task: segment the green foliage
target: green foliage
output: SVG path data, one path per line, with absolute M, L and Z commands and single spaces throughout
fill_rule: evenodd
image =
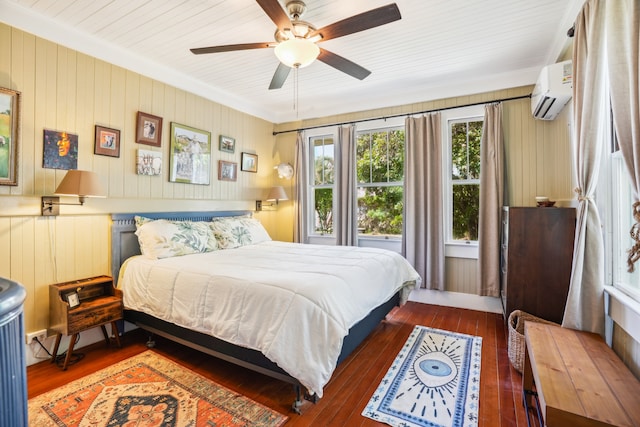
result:
M 329 234 L 333 233 L 333 208 L 332 204 L 333 192 L 331 188 L 320 188 L 315 190 L 315 201 L 316 223 L 315 231 L 324 234 Z
M 479 121 L 453 123 L 451 128 L 452 142 L 452 161 L 453 197 L 453 239 L 458 240 L 469 240 L 476 241 L 478 237 L 479 205 L 480 154 L 480 147 L 483 122 Z
M 401 235 L 403 220 L 403 188 L 402 184 L 404 172 L 404 129 L 395 129 L 366 133 L 359 133 L 357 137 L 356 155 L 357 161 L 357 178 L 359 186 L 358 209 L 358 226 L 362 234 L 385 235 Z

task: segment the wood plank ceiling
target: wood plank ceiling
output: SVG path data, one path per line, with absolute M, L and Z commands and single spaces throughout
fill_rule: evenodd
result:
M 319 45 L 372 71 L 370 76 L 360 81 L 318 61 L 299 71 L 298 110 L 293 110 L 294 80 L 292 72 L 281 90 L 267 90 L 278 62 L 271 48 L 195 56 L 188 49 L 205 46 L 273 41 L 275 26 L 255 0 L 0 0 L 0 21 L 61 44 L 276 123 L 417 102 L 532 84 L 543 66 L 557 61 L 567 44 L 566 33 L 585 0 L 395 0 L 403 19 L 383 26 L 324 42 Z M 307 10 L 302 18 L 319 28 L 345 18 L 389 3 L 394 0 L 307 0 Z

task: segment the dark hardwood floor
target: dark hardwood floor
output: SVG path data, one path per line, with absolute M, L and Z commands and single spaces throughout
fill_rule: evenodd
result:
M 479 427 L 526 426 L 526 417 L 520 398 L 521 376 L 509 363 L 507 351 L 507 331 L 502 316 L 497 314 L 409 302 L 403 307 L 394 309 L 355 352 L 339 366 L 324 391 L 324 397 L 316 404 L 305 402 L 300 416 L 290 411 L 295 395 L 291 385 L 233 365 L 159 337 L 157 337 L 155 351 L 183 365 L 220 384 L 291 417 L 286 426 L 385 426 L 361 416 L 361 412 L 415 325 L 420 325 L 460 332 L 482 337 L 481 385 Z M 47 361 L 27 367 L 28 393 L 30 398 L 146 350 L 146 336 L 139 329 L 125 334 L 122 340 L 122 348 L 107 348 L 102 342 L 77 350 L 85 354 L 84 358 L 64 371 Z

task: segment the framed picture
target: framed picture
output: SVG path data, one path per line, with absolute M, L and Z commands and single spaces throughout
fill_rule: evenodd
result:
M 219 138 L 219 150 L 225 152 L 234 153 L 235 149 L 235 139 L 227 136 L 220 135 Z
M 254 154 L 242 152 L 241 155 L 241 170 L 249 172 L 257 172 L 258 156 Z
M 95 139 L 94 154 L 109 156 L 114 157 L 119 157 L 120 153 L 120 130 L 108 128 L 97 125 L 95 127 Z
M 77 293 L 75 292 L 71 292 L 66 294 L 66 299 L 68 303 L 70 308 L 72 308 L 77 307 L 80 303 L 79 297 Z
M 170 175 L 169 180 L 172 182 L 209 185 L 210 181 L 211 141 L 211 136 L 210 132 L 179 124 L 172 122 L 170 128 Z
M 144 175 L 153 176 L 160 175 L 162 170 L 162 153 L 157 151 L 153 151 L 140 149 L 137 151 L 136 164 L 137 175 Z
M 67 132 L 63 132 L 52 130 L 44 129 L 43 146 L 44 144 L 43 168 L 73 170 L 77 169 L 78 147 L 78 135 Z
M 19 138 L 19 132 L 20 96 L 20 92 L 4 88 L 0 88 L 0 185 L 17 185 L 17 157 Z
M 222 181 L 237 181 L 237 163 L 227 161 L 219 160 L 218 165 L 218 179 Z
M 136 128 L 136 142 L 143 144 L 159 147 L 161 146 L 162 122 L 163 118 L 138 111 L 137 115 Z

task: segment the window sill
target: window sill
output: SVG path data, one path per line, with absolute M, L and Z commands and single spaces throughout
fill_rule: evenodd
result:
M 622 291 L 612 286 L 605 286 L 606 299 L 605 302 L 605 313 L 612 321 L 616 323 L 628 333 L 635 340 L 640 342 L 640 303 Z M 607 339 L 610 344 L 610 328 L 607 328 Z
M 478 259 L 478 245 L 475 243 L 464 244 L 462 243 L 447 243 L 445 246 L 445 256 L 453 258 Z

